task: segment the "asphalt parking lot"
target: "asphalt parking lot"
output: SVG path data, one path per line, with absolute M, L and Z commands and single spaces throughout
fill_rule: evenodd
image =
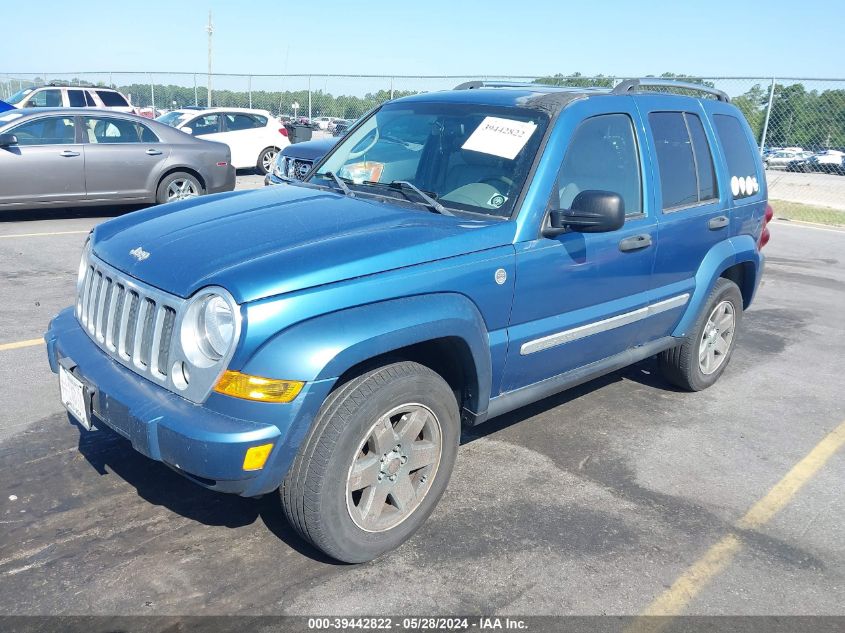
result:
M 817 205 L 829 207 L 840 210 L 845 210 L 845 177 L 833 174 L 813 173 L 793 173 L 782 170 L 768 169 L 766 173 L 770 198 L 811 205 Z
M 335 564 L 299 540 L 287 525 L 275 496 L 247 500 L 206 491 L 134 452 L 126 440 L 106 431 L 86 433 L 67 421 L 39 339 L 52 315 L 73 301 L 77 264 L 85 232 L 111 212 L 67 211 L 0 216 L 0 560 L 0 613 L 7 614 L 515 614 L 639 614 L 665 603 L 692 614 L 845 614 L 845 451 L 837 451 L 814 470 L 792 468 L 831 443 L 824 438 L 845 421 L 842 372 L 845 355 L 845 232 L 773 222 L 766 273 L 756 302 L 743 321 L 738 347 L 726 375 L 710 390 L 697 394 L 677 393 L 657 376 L 649 360 L 466 432 L 449 489 L 430 520 L 406 545 L 374 562 L 356 566 Z M 778 513 L 745 515 L 760 500 L 783 505 Z M 260 186 L 259 176 L 240 177 L 239 187 Z M 795 487 L 774 487 L 789 472 Z

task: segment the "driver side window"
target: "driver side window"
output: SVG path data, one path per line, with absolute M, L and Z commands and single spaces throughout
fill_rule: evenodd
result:
M 627 114 L 607 114 L 589 118 L 577 128 L 570 141 L 558 176 L 556 192 L 560 209 L 569 209 L 576 196 L 584 190 L 603 190 L 618 194 L 623 199 L 626 216 L 643 214 L 640 167 L 636 139 L 632 121 Z

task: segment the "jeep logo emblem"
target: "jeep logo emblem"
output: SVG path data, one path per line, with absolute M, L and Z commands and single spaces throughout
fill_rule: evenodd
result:
M 130 255 L 134 256 L 140 263 L 150 257 L 150 253 L 146 251 L 140 246 L 129 251 Z

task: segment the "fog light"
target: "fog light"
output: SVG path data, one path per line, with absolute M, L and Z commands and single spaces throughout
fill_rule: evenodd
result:
M 273 443 L 251 447 L 246 452 L 243 464 L 243 470 L 246 471 L 259 470 L 264 466 L 268 458 L 273 447 Z
M 291 402 L 298 395 L 305 382 L 273 379 L 245 374 L 235 371 L 227 370 L 220 378 L 214 388 L 216 392 L 230 396 L 255 401 L 279 403 Z

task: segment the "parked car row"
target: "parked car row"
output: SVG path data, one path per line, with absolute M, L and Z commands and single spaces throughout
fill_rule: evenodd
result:
M 800 147 L 768 148 L 763 155 L 763 162 L 766 169 L 771 170 L 781 169 L 786 171 L 806 173 L 815 172 L 845 175 L 845 152 L 832 149 L 815 152 L 807 151 Z

